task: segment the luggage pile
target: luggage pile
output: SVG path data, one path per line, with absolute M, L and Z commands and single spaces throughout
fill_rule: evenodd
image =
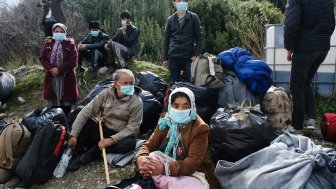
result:
M 189 88 L 195 96 L 197 114 L 210 126 L 209 148 L 212 161 L 218 165 L 217 174 L 218 178 L 231 171 L 230 167 L 235 161 L 239 165 L 257 155 L 265 149 L 270 147 L 270 152 L 277 153 L 271 149 L 272 143 L 288 139 L 301 142 L 312 142 L 286 135 L 279 137 L 276 131 L 283 129 L 289 125 L 292 119 L 291 115 L 293 107 L 290 94 L 285 89 L 272 86 L 271 71 L 266 63 L 252 57 L 250 51 L 236 47 L 215 55 L 205 53 L 192 63 L 192 82 L 177 82 L 168 88 L 167 83 L 160 77 L 150 71 L 135 73 L 136 85 L 142 89 L 140 96 L 143 103 L 143 117 L 140 129 L 140 135 L 155 130 L 161 113 L 166 111 L 168 106 L 168 97 L 173 90 L 180 87 Z M 79 112 L 103 90 L 112 86 L 114 81 L 110 78 L 98 83 L 78 106 L 66 116 L 61 108 L 43 109 L 37 109 L 25 115 L 21 122 L 8 124 L 0 121 L 0 159 L 3 163 L 0 167 L 0 183 L 6 182 L 16 172 L 24 186 L 29 187 L 36 183 L 44 183 L 50 179 L 66 148 L 70 130 L 75 119 Z M 336 115 L 332 113 L 325 113 L 321 122 L 322 133 L 326 140 L 336 141 Z M 111 167 L 123 167 L 131 161 L 144 140 L 138 140 L 135 151 L 124 154 L 107 154 Z M 92 117 L 91 124 L 97 124 L 96 120 Z

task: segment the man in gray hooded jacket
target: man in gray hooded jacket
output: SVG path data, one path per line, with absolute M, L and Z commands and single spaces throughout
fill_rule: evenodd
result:
M 100 149 L 105 148 L 107 152 L 114 153 L 126 153 L 135 149 L 136 141 L 143 115 L 143 104 L 139 94 L 142 90 L 134 86 L 135 79 L 133 74 L 130 70 L 124 69 L 119 69 L 113 74 L 114 82 L 113 86 L 105 89 L 100 93 L 88 104 L 81 110 L 74 121 L 70 135 L 71 136 L 68 142 L 68 146 L 75 149 L 77 156 L 70 167 L 74 170 L 79 167 L 79 162 L 82 164 L 86 164 L 100 158 Z M 100 110 L 102 112 L 103 120 L 103 127 L 104 139 L 100 139 L 98 126 L 96 122 L 92 123 L 92 118 L 97 115 Z

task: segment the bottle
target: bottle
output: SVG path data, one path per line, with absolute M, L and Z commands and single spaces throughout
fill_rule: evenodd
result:
M 61 158 L 61 159 L 58 164 L 53 173 L 53 174 L 56 178 L 60 178 L 63 177 L 64 174 L 71 158 L 72 156 L 72 152 L 71 148 L 67 148 L 64 152 Z

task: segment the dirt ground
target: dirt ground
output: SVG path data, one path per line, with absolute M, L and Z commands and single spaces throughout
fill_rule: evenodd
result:
M 103 164 L 103 160 L 98 160 L 87 165 L 81 166 L 79 170 L 72 172 L 66 172 L 63 178 L 52 178 L 47 182 L 43 184 L 33 186 L 32 189 L 94 189 L 104 189 L 107 185 L 105 177 L 105 173 Z M 109 167 L 109 172 L 111 183 L 112 184 L 118 183 L 122 178 L 126 178 L 131 177 L 134 172 L 135 166 L 131 163 L 123 168 L 115 168 Z M 324 141 L 319 129 L 314 130 L 316 131 L 310 132 L 305 132 L 305 135 L 310 137 L 314 142 L 316 144 L 323 145 L 321 146 L 335 148 L 335 143 Z M 19 180 L 15 175 L 10 181 L 4 184 L 0 184 L 0 189 L 5 189 L 9 188 L 15 184 Z
M 104 169 L 103 160 L 98 160 L 87 165 L 81 166 L 79 170 L 72 172 L 66 172 L 62 178 L 54 178 L 54 177 L 47 182 L 43 184 L 38 185 L 34 185 L 31 189 L 102 189 L 106 188 L 107 184 L 105 177 L 105 173 Z M 123 178 L 130 177 L 134 171 L 134 165 L 130 164 L 123 168 L 109 168 L 109 172 L 111 184 L 114 184 L 118 182 Z M 11 180 L 4 184 L 0 184 L 0 189 L 5 189 L 10 188 L 18 182 L 18 177 L 14 176 Z

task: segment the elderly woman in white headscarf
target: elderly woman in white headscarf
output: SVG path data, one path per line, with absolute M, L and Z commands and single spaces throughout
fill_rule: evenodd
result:
M 78 54 L 76 46 L 73 40 L 66 37 L 66 33 L 67 29 L 65 25 L 60 23 L 55 23 L 52 28 L 53 34 L 52 38 L 47 38 L 47 39 L 41 52 L 40 61 L 43 66 L 45 70 L 44 89 L 44 99 L 46 99 L 50 108 L 57 107 L 62 108 L 65 114 L 69 113 L 73 104 L 75 104 L 78 99 L 78 87 L 75 72 L 74 70 L 76 66 Z
M 220 188 L 214 174 L 213 165 L 205 159 L 207 153 L 208 141 L 208 137 L 210 130 L 207 124 L 197 115 L 196 111 L 195 100 L 193 92 L 187 88 L 182 87 L 173 90 L 169 97 L 168 111 L 164 118 L 160 119 L 157 127 L 149 139 L 140 149 L 135 157 L 135 161 L 139 169 L 140 173 L 144 176 L 151 176 L 155 184 L 159 188 L 172 188 L 176 189 L 180 188 L 207 189 L 210 183 L 211 188 Z

